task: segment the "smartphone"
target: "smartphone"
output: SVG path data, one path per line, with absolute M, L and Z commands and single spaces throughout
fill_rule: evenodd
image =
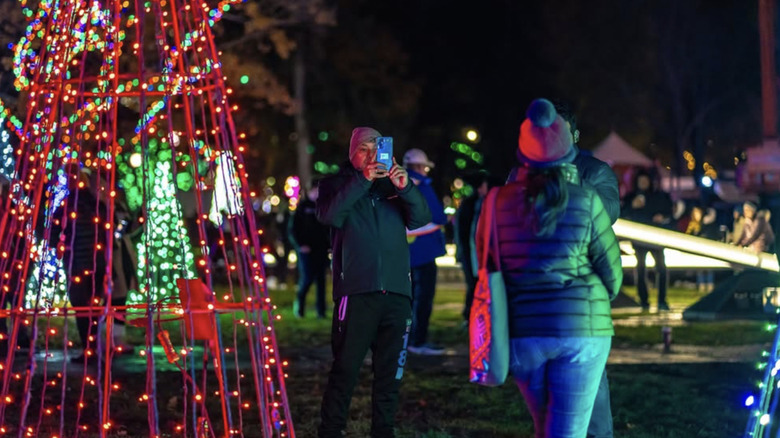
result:
M 384 164 L 386 168 L 388 172 L 393 165 L 393 137 L 377 137 L 376 140 L 377 150 L 377 154 L 376 158 L 377 162 Z

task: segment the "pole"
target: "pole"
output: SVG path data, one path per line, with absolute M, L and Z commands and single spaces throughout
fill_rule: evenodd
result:
M 776 139 L 777 135 L 777 88 L 776 84 L 777 78 L 775 60 L 775 21 L 776 9 L 775 0 L 759 0 L 759 11 L 758 15 L 760 39 L 761 88 L 762 94 L 762 124 L 764 139 Z

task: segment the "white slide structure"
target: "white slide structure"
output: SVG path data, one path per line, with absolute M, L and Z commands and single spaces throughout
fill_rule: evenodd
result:
M 612 226 L 619 240 L 628 240 L 652 246 L 664 248 L 668 268 L 714 268 L 747 267 L 760 269 L 772 272 L 780 272 L 780 268 L 777 257 L 773 254 L 767 253 L 758 253 L 747 248 L 738 247 L 733 245 L 708 239 L 688 235 L 683 233 L 630 221 L 620 219 Z M 636 258 L 632 255 L 622 255 L 624 269 L 636 266 Z M 648 266 L 652 266 L 651 258 L 648 258 Z

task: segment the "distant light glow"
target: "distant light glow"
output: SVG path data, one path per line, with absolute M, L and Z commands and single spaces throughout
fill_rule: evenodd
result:
M 143 159 L 142 155 L 139 153 L 132 153 L 129 159 L 129 162 L 130 166 L 134 168 L 138 168 L 142 165 Z

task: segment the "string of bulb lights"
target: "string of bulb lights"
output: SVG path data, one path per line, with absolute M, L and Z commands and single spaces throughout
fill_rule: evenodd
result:
M 231 114 L 239 108 L 227 101 L 232 91 L 225 82 L 211 28 L 239 0 L 212 2 L 185 0 L 19 0 L 28 23 L 24 36 L 12 47 L 16 89 L 25 96 L 25 114 L 18 117 L 0 101 L 0 117 L 18 145 L 2 150 L 11 184 L 2 201 L 3 214 L 0 223 L 0 295 L 12 308 L 0 310 L 0 316 L 14 321 L 4 337 L 10 349 L 1 365 L 0 432 L 29 436 L 76 436 L 80 433 L 106 436 L 126 426 L 115 414 L 116 404 L 131 399 L 146 407 L 148 435 L 180 434 L 184 436 L 294 436 L 285 387 L 287 361 L 280 359 L 273 325 L 279 320 L 266 288 L 259 234 L 254 216 L 243 212 L 250 199 L 243 155 L 247 136 L 236 131 Z M 115 250 L 126 229 L 137 229 L 138 285 L 124 305 L 112 305 Z M 124 353 L 110 344 L 115 321 L 144 332 L 145 344 L 133 352 L 146 361 L 144 385 L 125 381 L 111 366 Z M 60 351 L 65 359 L 74 345 L 71 317 L 95 316 L 105 331 L 90 337 L 84 354 L 98 356 L 97 367 L 54 359 Z M 71 251 L 75 226 L 83 223 L 87 213 L 93 237 L 92 263 L 88 269 L 75 270 Z M 194 190 L 198 209 L 189 234 L 176 191 Z M 171 369 L 179 378 L 181 392 L 162 408 L 159 378 L 169 378 Z M 75 306 L 67 301 L 67 291 L 75 285 L 91 284 L 93 291 L 87 306 Z M 193 298 L 200 281 L 214 297 L 204 308 L 192 308 L 190 299 L 180 301 L 184 288 Z M 78 208 L 78 193 L 88 189 L 96 194 L 93 209 Z M 225 264 L 227 284 L 214 283 L 215 262 L 220 260 Z M 203 201 L 208 192 L 219 192 L 218 208 L 210 210 Z M 16 343 L 20 332 L 32 330 L 32 349 Z M 123 208 L 133 213 L 133 223 L 118 225 L 116 217 Z M 216 235 L 206 226 L 210 218 L 216 223 Z M 194 334 L 205 325 L 208 337 Z

